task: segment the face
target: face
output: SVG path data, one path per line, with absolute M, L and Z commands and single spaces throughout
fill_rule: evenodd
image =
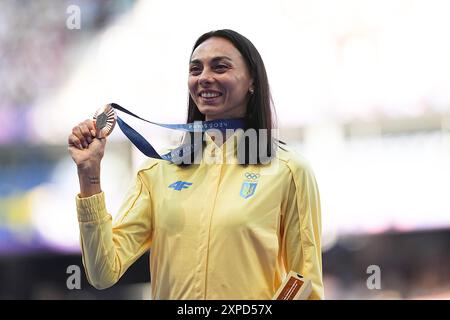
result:
M 188 83 L 190 95 L 201 113 L 205 115 L 207 120 L 235 118 L 240 118 L 245 116 L 247 104 L 250 95 L 249 90 L 253 88 L 253 81 L 250 76 L 249 71 L 243 57 L 230 41 L 223 38 L 216 37 L 212 37 L 200 44 L 195 50 L 192 55 L 189 70 L 189 78 Z

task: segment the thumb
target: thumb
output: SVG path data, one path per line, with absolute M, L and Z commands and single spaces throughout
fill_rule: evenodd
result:
M 100 142 L 103 148 L 105 146 L 107 141 L 105 140 L 107 140 L 106 137 L 105 137 L 98 139 Z
M 89 146 L 90 148 L 91 146 L 93 150 L 103 150 L 105 147 L 106 143 L 106 139 L 104 138 L 94 138 L 92 142 Z

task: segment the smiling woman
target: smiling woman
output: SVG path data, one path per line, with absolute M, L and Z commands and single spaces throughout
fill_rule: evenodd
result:
M 233 118 L 243 118 L 246 113 L 246 107 L 249 99 L 249 95 L 254 92 L 253 84 L 253 80 L 242 56 L 232 43 L 226 39 L 218 37 L 212 37 L 202 43 L 194 50 L 190 65 L 189 82 L 188 82 L 190 94 L 198 109 L 205 116 L 205 120 L 209 120 Z
M 256 155 L 253 155 L 257 163 L 265 163 L 262 154 L 266 155 L 269 159 L 273 157 L 274 139 L 272 132 L 275 127 L 275 114 L 266 71 L 263 60 L 258 51 L 250 40 L 234 31 L 226 29 L 213 31 L 203 34 L 196 42 L 192 51 L 189 69 L 189 78 L 188 82 L 189 92 L 188 114 L 187 123 L 212 119 L 243 118 L 246 125 L 245 129 L 253 129 L 257 131 L 263 131 L 266 139 L 261 139 L 259 135 L 254 142 Z M 240 163 L 250 164 L 253 157 L 250 153 L 250 142 L 243 138 L 244 150 L 243 159 L 240 159 Z
M 313 172 L 305 159 L 277 143 L 270 133 L 274 127 L 270 91 L 264 64 L 257 50 L 249 40 L 233 30 L 219 30 L 204 34 L 196 41 L 190 58 L 188 87 L 189 91 L 188 122 L 214 120 L 226 125 L 232 119 L 243 119 L 244 126 L 222 140 L 217 140 L 209 130 L 202 133 L 207 147 L 201 154 L 201 162 L 188 165 L 178 165 L 159 159 L 150 159 L 139 169 L 114 223 L 106 209 L 105 197 L 100 184 L 100 164 L 105 150 L 106 138 L 99 138 L 93 121 L 87 120 L 74 127 L 68 141 L 70 154 L 77 165 L 81 192 L 76 198 L 84 264 L 89 282 L 97 288 L 105 288 L 113 285 L 140 256 L 151 249 L 150 265 L 152 284 L 152 297 L 156 299 L 271 299 L 290 270 L 294 271 L 313 281 L 311 299 L 323 299 L 322 264 L 320 239 L 321 219 L 319 192 Z M 259 148 L 270 152 L 269 161 L 248 162 L 248 153 Z M 247 153 L 243 162 L 238 161 L 236 142 L 251 145 L 256 144 L 258 148 L 245 148 Z M 266 136 L 259 135 L 253 140 L 246 134 L 253 130 L 265 130 Z M 192 138 L 195 134 L 187 132 L 186 139 Z

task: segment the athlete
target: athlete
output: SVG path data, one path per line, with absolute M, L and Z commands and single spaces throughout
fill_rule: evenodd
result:
M 323 299 L 321 244 L 321 215 L 319 194 L 314 174 L 306 160 L 275 139 L 272 130 L 275 126 L 272 102 L 265 68 L 260 54 L 249 40 L 235 31 L 225 29 L 206 33 L 196 41 L 190 58 L 188 83 L 189 95 L 187 123 L 216 120 L 222 124 L 231 119 L 244 119 L 244 128 L 226 135 L 203 133 L 204 144 L 201 153 L 187 157 L 194 162 L 172 163 L 166 160 L 149 158 L 138 170 L 114 222 L 107 210 L 100 182 L 101 163 L 107 138 L 96 138 L 95 122 L 87 120 L 74 127 L 68 138 L 68 149 L 77 167 L 81 191 L 76 198 L 83 262 L 89 282 L 98 289 L 111 287 L 141 255 L 150 250 L 151 293 L 153 299 L 271 299 L 281 284 L 285 275 L 292 270 L 311 280 L 313 289 L 310 299 Z M 193 134 L 187 132 L 185 142 L 193 138 Z M 251 130 L 257 132 L 256 137 L 245 134 Z

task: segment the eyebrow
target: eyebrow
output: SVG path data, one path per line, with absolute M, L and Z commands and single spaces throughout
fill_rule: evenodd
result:
M 213 58 L 212 57 L 211 62 L 215 62 L 221 60 L 230 60 L 228 61 L 232 62 L 232 59 L 226 56 L 218 56 Z M 195 60 L 191 60 L 190 63 L 191 64 L 201 63 L 201 60 L 199 59 L 193 59 Z

